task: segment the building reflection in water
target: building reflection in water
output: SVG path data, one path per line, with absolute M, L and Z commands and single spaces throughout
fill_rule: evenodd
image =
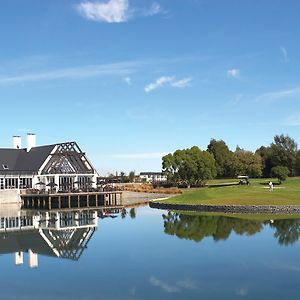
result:
M 29 211 L 19 210 L 1 213 L 0 218 L 0 255 L 5 254 L 14 253 L 15 265 L 22 265 L 24 262 L 24 253 L 28 253 L 29 268 L 38 268 L 38 255 L 42 255 L 74 260 L 79 260 L 83 252 L 87 246 L 98 226 L 98 217 L 102 218 L 110 216 L 115 216 L 119 214 L 119 209 L 107 210 L 82 210 L 48 211 Z

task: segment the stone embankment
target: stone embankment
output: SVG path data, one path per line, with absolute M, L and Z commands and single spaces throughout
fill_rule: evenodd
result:
M 181 204 L 159 203 L 160 202 L 151 201 L 148 205 L 152 208 L 162 209 L 169 210 L 174 210 L 206 212 L 214 212 L 231 213 L 235 213 L 239 214 L 243 213 L 252 214 L 266 214 L 270 213 L 275 214 L 291 214 L 300 213 L 300 205 L 269 205 L 271 206 L 265 205 L 203 205 Z

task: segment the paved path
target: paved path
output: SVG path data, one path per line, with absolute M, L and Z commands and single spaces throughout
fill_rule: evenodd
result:
M 168 194 L 152 193 L 132 192 L 127 191 L 123 191 L 122 197 L 123 201 L 123 205 L 126 206 L 141 204 L 145 204 L 150 203 L 148 202 L 155 199 L 166 198 L 171 196 L 173 195 Z

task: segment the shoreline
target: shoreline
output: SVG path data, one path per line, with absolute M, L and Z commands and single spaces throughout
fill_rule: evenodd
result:
M 204 212 L 219 212 L 226 213 L 257 214 L 269 213 L 278 214 L 289 214 L 300 213 L 300 205 L 217 205 L 181 204 L 161 203 L 154 201 L 150 201 L 149 205 L 151 208 L 167 210 L 179 210 L 183 211 Z

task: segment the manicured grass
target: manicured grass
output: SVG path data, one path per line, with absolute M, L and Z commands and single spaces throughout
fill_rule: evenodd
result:
M 296 178 L 289 178 L 281 185 L 275 185 L 273 192 L 269 191 L 267 183 L 268 183 L 268 179 L 260 179 L 250 180 L 251 184 L 248 186 L 242 186 L 238 185 L 234 186 L 214 187 L 206 187 L 197 189 L 185 190 L 182 195 L 173 197 L 169 199 L 160 202 L 168 203 L 185 204 L 198 204 L 221 205 L 300 205 L 300 177 Z M 213 184 L 217 184 L 219 181 L 214 180 Z M 223 179 L 220 183 L 225 183 Z M 265 182 L 265 186 L 261 184 Z M 276 179 L 271 181 L 276 182 Z

